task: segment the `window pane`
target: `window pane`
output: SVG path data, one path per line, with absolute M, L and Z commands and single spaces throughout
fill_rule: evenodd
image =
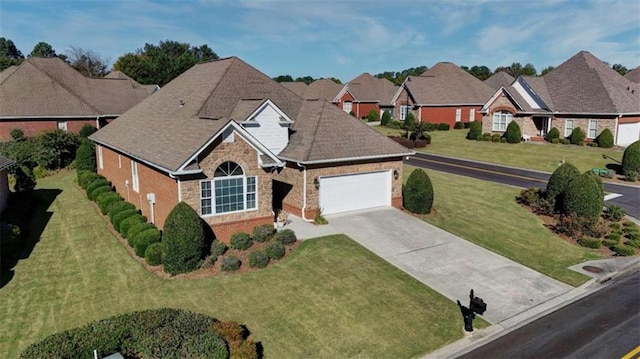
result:
M 230 178 L 228 179 L 215 179 L 215 187 L 216 213 L 224 213 L 233 211 L 244 210 L 244 203 L 243 178 Z

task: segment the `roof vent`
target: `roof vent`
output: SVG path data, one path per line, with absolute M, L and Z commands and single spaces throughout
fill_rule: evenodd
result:
M 184 107 L 185 103 L 185 101 L 181 99 L 179 101 L 179 106 L 180 108 Z

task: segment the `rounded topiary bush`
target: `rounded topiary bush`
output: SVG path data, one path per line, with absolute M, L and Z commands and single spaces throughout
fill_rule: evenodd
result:
M 211 247 L 211 255 L 215 257 L 221 256 L 222 255 L 226 252 L 228 248 L 226 244 L 216 239 L 212 242 Z
M 132 216 L 139 214 L 138 210 L 136 209 L 128 209 L 123 211 L 122 211 L 114 215 L 111 222 L 112 222 L 113 228 L 118 231 L 119 231 L 120 227 L 120 223 L 124 220 Z
M 138 223 L 133 223 L 127 231 L 126 238 L 130 239 L 132 241 L 133 238 L 139 233 L 145 230 L 152 228 L 157 228 L 153 224 L 146 222 L 142 222 Z
M 268 243 L 266 247 L 266 253 L 269 257 L 270 258 L 276 260 L 280 259 L 284 256 L 285 252 L 285 248 L 283 244 L 277 241 L 269 243 Z
M 173 275 L 180 273 L 188 272 L 198 268 L 199 262 L 203 255 L 203 249 L 205 234 L 201 219 L 195 210 L 187 204 L 183 202 L 179 202 L 172 210 L 165 220 L 163 237 L 164 247 L 164 255 L 163 262 L 165 271 Z
M 105 185 L 96 188 L 92 190 L 89 196 L 89 199 L 93 201 L 96 201 L 97 196 L 104 193 L 113 192 L 112 187 L 109 185 Z
M 121 221 L 118 228 L 119 233 L 125 238 L 129 238 L 127 237 L 128 233 L 128 230 L 135 224 L 142 223 L 146 222 L 146 217 L 138 213 L 137 213 Z
M 263 268 L 267 266 L 269 262 L 269 256 L 264 251 L 258 250 L 250 253 L 248 258 L 249 264 L 250 267 L 261 268 Z
M 477 140 L 482 138 L 482 125 L 480 121 L 472 121 L 470 125 L 466 138 L 470 140 Z
M 237 257 L 233 256 L 228 256 L 223 258 L 221 267 L 222 271 L 235 271 L 239 269 L 241 265 L 241 262 Z
M 631 173 L 636 173 L 640 172 L 640 141 L 636 141 L 628 146 L 625 150 L 623 154 L 622 161 L 622 169 L 624 174 Z
M 161 232 L 156 228 L 152 228 L 143 231 L 137 234 L 133 239 L 134 247 L 136 255 L 140 257 L 144 257 L 146 252 L 147 247 L 152 244 L 160 242 L 161 238 Z
M 597 222 L 600 217 L 604 203 L 602 183 L 599 177 L 586 173 L 578 176 L 571 182 L 567 188 L 563 202 L 563 212 L 566 214 L 575 214 L 580 217 L 585 219 L 591 223 Z
M 611 249 L 619 256 L 631 256 L 635 254 L 636 252 L 636 248 L 623 244 L 617 244 L 619 245 L 614 245 Z
M 265 242 L 272 238 L 274 234 L 274 229 L 273 225 L 269 224 L 265 224 L 254 227 L 253 232 L 253 238 L 256 242 L 261 243 Z
M 413 213 L 424 214 L 430 213 L 432 208 L 434 197 L 433 188 L 429 177 L 423 169 L 415 169 L 410 175 L 403 189 L 403 204 L 406 209 Z
M 598 249 L 602 247 L 602 240 L 597 238 L 587 237 L 583 237 L 578 240 L 578 244 L 581 246 L 594 249 Z
M 105 186 L 109 186 L 112 184 L 107 180 L 102 178 L 98 178 L 96 179 L 86 186 L 86 194 L 89 199 L 92 199 L 91 194 L 96 188 Z
M 556 127 L 554 127 L 547 133 L 546 137 L 547 141 L 553 143 L 559 143 L 560 132 L 559 131 Z M 554 141 L 554 139 L 556 139 L 559 141 Z
M 381 125 L 383 126 L 387 126 L 392 120 L 392 118 L 390 112 L 385 110 L 382 115 L 381 120 Z
M 191 336 L 183 342 L 181 349 L 181 357 L 186 358 L 196 358 L 219 359 L 228 359 L 228 354 L 227 345 L 223 339 L 220 336 L 213 332 L 206 333 L 203 333 L 195 336 Z
M 504 136 L 507 140 L 508 143 L 520 143 L 522 136 L 521 130 L 519 126 L 515 121 L 511 121 L 508 125 Z
M 614 140 L 612 132 L 607 128 L 606 128 L 596 137 L 595 141 L 598 145 L 598 147 L 605 148 L 612 148 L 614 145 Z
M 110 205 L 116 202 L 124 201 L 122 197 L 117 193 L 112 191 L 108 192 L 102 193 L 96 197 L 96 202 L 100 209 L 103 215 L 107 214 L 107 210 Z
M 86 188 L 89 184 L 98 179 L 102 179 L 106 180 L 106 178 L 94 172 L 90 171 L 84 171 L 78 173 L 78 183 L 82 188 L 86 190 Z
M 579 127 L 576 127 L 572 132 L 569 138 L 571 144 L 579 145 L 584 143 L 585 135 L 584 131 Z
M 246 250 L 252 246 L 253 242 L 249 234 L 244 232 L 239 232 L 237 233 L 232 234 L 230 241 L 230 247 L 234 249 L 241 250 Z
M 547 184 L 547 190 L 546 194 L 548 198 L 555 198 L 557 208 L 562 208 L 562 203 L 564 198 L 564 194 L 569 185 L 570 182 L 580 175 L 579 170 L 573 165 L 569 163 L 564 163 L 553 172 Z
M 287 245 L 295 243 L 297 240 L 297 238 L 294 231 L 290 229 L 284 229 L 282 230 L 277 232 L 274 236 L 275 240 L 283 244 L 283 245 Z
M 115 202 L 107 206 L 107 210 L 110 220 L 113 225 L 113 220 L 114 216 L 115 216 L 121 212 L 127 210 L 135 209 L 135 206 L 128 202 L 123 201 L 119 202 Z
M 145 260 L 149 265 L 154 266 L 162 264 L 162 260 L 163 246 L 162 242 L 156 242 L 148 245 L 145 251 L 144 256 Z
M 96 166 L 95 145 L 91 141 L 87 140 L 83 140 L 80 145 L 76 151 L 76 170 L 79 174 L 82 171 L 89 171 L 96 172 Z

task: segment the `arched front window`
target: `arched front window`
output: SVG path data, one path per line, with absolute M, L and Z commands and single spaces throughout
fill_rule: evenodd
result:
M 228 161 L 221 164 L 215 171 L 213 180 L 205 180 L 200 182 L 201 212 L 202 215 L 218 214 L 256 209 L 257 207 L 257 178 L 254 176 L 245 176 L 245 173 L 241 166 L 234 162 Z
M 493 119 L 492 130 L 498 132 L 505 132 L 508 125 L 513 119 L 513 115 L 510 112 L 502 110 L 504 111 L 496 111 L 493 115 Z

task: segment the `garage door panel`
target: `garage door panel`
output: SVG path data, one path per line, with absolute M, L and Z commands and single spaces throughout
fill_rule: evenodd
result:
M 327 177 L 320 177 L 320 206 L 324 214 L 331 214 L 362 209 L 391 205 L 391 171 L 385 171 L 379 172 L 355 174 Z
M 640 123 L 629 123 L 625 124 L 619 124 L 618 128 L 617 141 L 616 145 L 623 146 L 627 146 L 636 141 L 640 140 Z

